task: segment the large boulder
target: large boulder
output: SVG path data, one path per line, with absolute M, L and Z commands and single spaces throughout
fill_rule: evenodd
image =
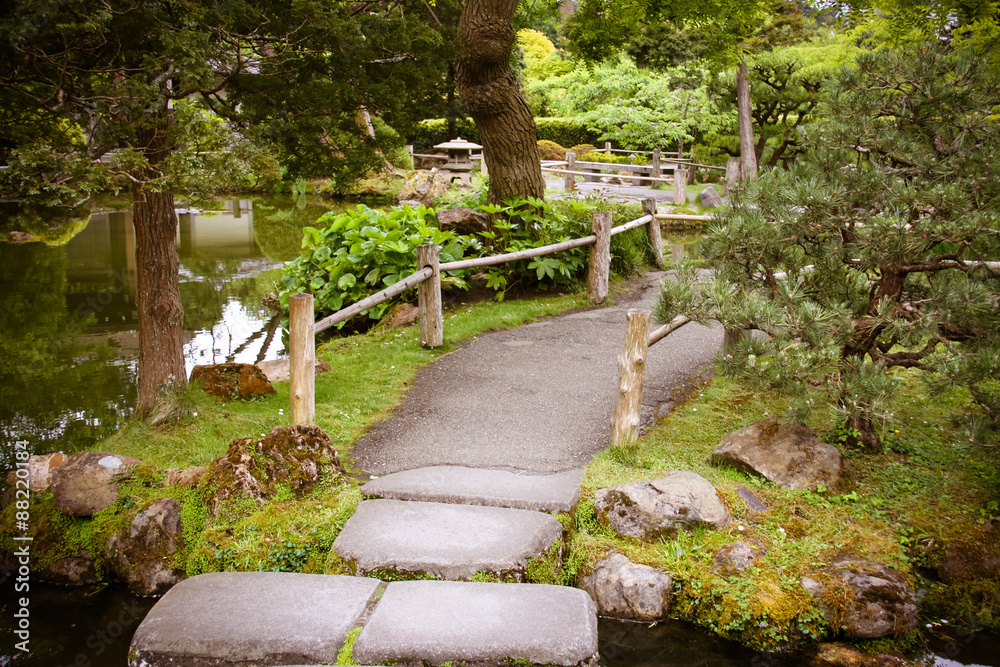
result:
M 161 498 L 138 511 L 129 525 L 111 537 L 107 545 L 105 559 L 113 573 L 126 583 L 133 592 L 140 595 L 160 595 L 187 577 L 185 570 L 174 566 L 172 562 L 175 554 L 184 548 L 183 527 L 180 515 L 181 504 L 174 498 Z
M 286 382 L 290 380 L 290 359 L 278 359 L 274 360 L 258 362 L 256 365 L 264 374 L 270 383 Z M 332 369 L 329 363 L 320 359 L 316 359 L 314 365 L 315 375 L 331 371 Z
M 135 458 L 106 452 L 80 452 L 69 457 L 64 464 L 54 469 L 50 476 L 50 486 L 58 509 L 65 514 L 77 517 L 88 517 L 109 507 L 117 500 L 119 483 L 113 479 L 128 472 L 131 467 L 142 465 L 142 462 Z
M 595 503 L 598 520 L 619 534 L 644 540 L 656 540 L 662 537 L 673 538 L 680 529 L 692 530 L 697 524 L 713 527 L 722 527 L 729 523 L 729 514 L 719 498 L 713 485 L 701 476 L 689 471 L 679 471 L 657 480 L 634 482 L 599 490 L 596 494 Z
M 805 426 L 784 424 L 778 417 L 770 417 L 725 435 L 711 457 L 713 465 L 728 465 L 749 474 L 760 476 L 783 488 L 796 489 L 816 489 L 819 484 L 831 490 L 841 490 L 848 484 L 847 465 L 842 453 L 833 446 L 820 442 L 812 431 Z
M 288 427 L 276 427 L 264 438 L 246 438 L 233 441 L 224 456 L 211 462 L 199 483 L 200 493 L 213 515 L 217 515 L 228 500 L 240 497 L 248 497 L 262 504 L 274 496 L 282 484 L 298 497 L 307 493 L 322 479 L 325 467 L 335 474 L 346 475 L 337 451 L 328 435 L 314 425 L 299 425 Z
M 698 202 L 701 207 L 706 208 L 717 208 L 723 204 L 723 200 L 716 190 L 711 186 L 707 186 L 698 196 Z
M 843 557 L 813 577 L 803 577 L 801 583 L 808 592 L 818 599 L 825 618 L 833 628 L 842 628 L 848 636 L 863 639 L 874 639 L 891 635 L 897 636 L 915 629 L 918 621 L 916 597 L 911 587 L 900 574 L 881 565 L 854 557 Z
M 444 195 L 448 190 L 450 183 L 449 179 L 439 171 L 414 170 L 407 178 L 398 197 L 401 201 L 406 200 L 416 201 L 425 206 L 431 206 L 435 199 Z
M 601 616 L 642 621 L 653 621 L 668 618 L 672 581 L 668 574 L 649 566 L 634 563 L 621 554 L 613 553 L 598 563 L 593 572 L 582 579 L 581 586 L 593 599 Z
M 257 366 L 251 364 L 235 363 L 222 363 L 224 364 L 198 365 L 193 368 L 190 377 L 190 381 L 200 383 L 206 393 L 217 398 L 228 400 L 237 399 L 247 400 L 258 396 L 277 393 L 267 377 Z
M 463 235 L 470 235 L 489 230 L 489 220 L 487 215 L 467 207 L 457 207 L 449 209 L 437 209 L 436 215 L 440 229 Z

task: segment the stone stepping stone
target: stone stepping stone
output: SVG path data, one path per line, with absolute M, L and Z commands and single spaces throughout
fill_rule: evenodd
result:
M 217 667 L 233 666 L 323 663 L 334 664 L 347 634 L 358 622 L 380 584 L 379 580 L 343 576 L 272 572 L 224 572 L 202 574 L 183 581 L 172 588 L 155 604 L 136 631 L 130 649 L 129 666 L 152 665 L 210 664 Z
M 355 565 L 357 574 L 368 574 L 378 569 L 387 572 L 429 575 L 438 579 L 467 580 L 479 571 L 507 575 L 524 573 L 529 559 L 542 554 L 562 538 L 562 524 L 551 515 L 539 512 L 505 508 L 377 499 L 363 501 L 342 529 L 332 547 L 339 556 Z
M 362 491 L 367 497 L 501 507 L 557 513 L 569 513 L 578 502 L 584 470 L 573 470 L 562 473 L 545 475 L 512 473 L 508 471 L 481 469 L 458 466 L 434 466 L 394 473 L 373 480 L 362 486 Z
M 384 664 L 389 661 L 404 661 L 408 664 L 439 664 L 450 661 L 454 664 L 509 664 L 508 660 L 524 660 L 534 664 L 568 666 L 597 664 L 598 642 L 596 608 L 589 595 L 582 590 L 551 585 L 424 581 L 391 582 L 354 645 L 354 661 L 369 664 Z

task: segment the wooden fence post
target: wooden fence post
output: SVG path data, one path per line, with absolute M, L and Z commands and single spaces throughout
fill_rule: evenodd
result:
M 576 153 L 571 151 L 566 153 L 566 163 L 567 161 L 566 172 L 564 182 L 564 189 L 567 191 L 571 191 L 575 190 L 575 174 L 569 173 L 575 170 Z
M 611 154 L 612 150 L 612 142 L 608 141 L 606 141 L 604 147 L 604 152 L 609 155 Z
M 428 267 L 432 269 L 432 275 L 417 285 L 421 344 L 425 347 L 439 347 L 443 345 L 443 322 L 441 288 L 439 264 L 439 246 L 435 244 L 428 244 L 417 247 L 417 271 Z
M 602 303 L 608 295 L 610 263 L 610 249 L 612 218 L 611 212 L 596 212 L 593 217 L 592 228 L 593 234 L 597 235 L 597 241 L 591 248 L 590 262 L 588 276 L 588 297 L 593 303 L 598 304 Z
M 658 148 L 653 150 L 652 155 L 652 177 L 659 178 L 662 176 L 661 159 L 661 152 Z M 660 185 L 660 181 L 653 181 L 652 184 L 654 188 Z
M 313 294 L 296 293 L 289 296 L 289 342 L 290 364 L 290 417 L 292 425 L 302 425 L 314 423 L 315 418 L 315 351 Z
M 674 171 L 673 185 L 674 203 L 677 206 L 687 206 L 686 190 L 687 178 L 687 170 L 683 168 L 678 164 Z
M 623 353 L 618 357 L 619 375 L 619 391 L 613 421 L 613 447 L 618 448 L 633 445 L 638 438 L 638 429 L 640 424 L 645 365 L 648 349 L 650 314 L 649 310 L 630 309 L 627 314 L 628 326 Z
M 663 253 L 660 223 L 656 216 L 657 203 L 655 198 L 648 198 L 643 200 L 642 205 L 644 214 L 650 215 L 653 219 L 647 224 L 648 238 L 651 246 L 653 250 L 656 266 L 663 267 Z
M 729 196 L 736 184 L 740 179 L 740 162 L 738 158 L 729 158 L 727 162 L 724 189 L 723 195 Z

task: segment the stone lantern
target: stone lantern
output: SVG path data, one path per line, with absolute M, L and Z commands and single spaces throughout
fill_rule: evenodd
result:
M 441 168 L 441 172 L 450 178 L 449 180 L 459 179 L 466 183 L 471 185 L 471 173 L 474 167 L 471 157 L 471 150 L 476 149 L 482 149 L 480 145 L 466 141 L 460 137 L 437 145 L 434 148 L 448 150 L 448 160 Z

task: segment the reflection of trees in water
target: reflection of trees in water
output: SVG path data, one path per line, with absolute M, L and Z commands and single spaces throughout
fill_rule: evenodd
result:
M 184 282 L 179 285 L 184 309 L 184 327 L 185 331 L 209 330 L 221 320 L 225 306 L 231 300 L 235 299 L 249 316 L 265 321 L 271 317 L 271 312 L 261 304 L 261 300 L 270 293 L 276 291 L 276 282 L 280 277 L 281 269 L 274 269 L 257 275 L 233 279 L 229 281 L 216 281 L 206 278 L 201 280 Z
M 97 343 L 87 342 L 82 336 L 87 323 L 72 316 L 66 308 L 66 254 L 64 249 L 35 244 L 14 247 L 0 244 L 0 356 L 5 361 L 0 366 L 0 429 L 3 449 L 0 453 L 0 469 L 10 468 L 11 450 L 16 439 L 30 440 L 34 452 L 48 451 L 58 439 L 58 448 L 68 451 L 79 451 L 117 430 L 127 415 L 135 396 L 135 386 L 128 363 L 110 363 L 116 352 L 107 342 Z
M 317 219 L 326 213 L 332 211 L 337 213 L 354 208 L 355 204 L 324 202 L 314 197 L 309 197 L 305 206 L 300 208 L 294 198 L 277 198 L 265 200 L 255 200 L 254 239 L 266 257 L 275 261 L 291 261 L 299 255 L 301 250 L 302 229 L 308 226 L 315 226 Z
M 0 204 L 0 234 L 5 235 L 11 231 L 21 231 L 31 234 L 48 245 L 55 246 L 63 246 L 87 226 L 92 211 L 92 201 L 75 208 L 57 207 L 45 207 L 24 203 L 5 202 Z

